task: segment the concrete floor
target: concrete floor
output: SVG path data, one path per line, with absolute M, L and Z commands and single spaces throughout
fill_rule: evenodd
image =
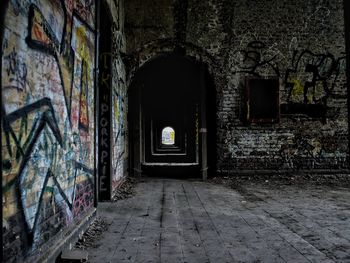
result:
M 254 185 L 245 187 L 238 191 L 223 186 L 203 182 L 166 179 L 145 179 L 136 186 L 136 196 L 114 203 L 99 203 L 99 212 L 110 224 L 109 229 L 96 244 L 97 248 L 88 249 L 90 262 L 197 262 L 201 263 L 246 262 L 350 262 L 350 192 L 348 188 L 335 188 L 316 186 L 311 187 Z

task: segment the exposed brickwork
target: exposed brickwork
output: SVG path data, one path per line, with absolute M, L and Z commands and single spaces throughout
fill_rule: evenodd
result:
M 8 2 L 8 9 L 4 10 L 5 19 L 2 46 L 2 76 L 1 80 L 2 94 L 2 166 L 4 251 L 3 255 L 5 262 L 37 261 L 50 250 L 55 248 L 60 239 L 77 230 L 77 226 L 87 218 L 94 210 L 95 186 L 94 180 L 95 148 L 95 100 L 94 96 L 95 82 L 95 24 L 96 8 L 95 1 L 70 0 L 54 1 L 44 0 L 38 1 L 21 0 Z M 126 117 L 127 99 L 124 85 L 125 81 L 124 67 L 119 52 L 125 50 L 125 40 L 123 36 L 123 4 L 118 1 L 108 1 L 114 17 L 113 39 L 115 52 L 113 56 L 113 103 L 114 113 L 113 133 L 115 140 L 113 144 L 114 161 L 113 180 L 118 181 L 125 174 L 127 157 Z
M 217 92 L 217 171 L 256 170 L 286 170 L 305 169 L 309 170 L 326 169 L 338 170 L 349 168 L 347 95 L 345 73 L 345 52 L 343 6 L 343 1 L 279 1 L 261 0 L 257 1 L 229 0 L 220 1 L 212 0 L 191 0 L 171 3 L 160 1 L 126 1 L 126 30 L 127 44 L 127 52 L 131 61 L 128 66 L 130 80 L 137 69 L 147 61 L 164 52 L 172 52 L 177 44 L 186 49 L 186 54 L 206 63 L 215 81 Z M 274 77 L 279 79 L 279 85 L 281 116 L 278 124 L 245 124 L 244 97 L 246 77 Z M 185 24 L 180 27 L 177 11 L 182 6 L 186 6 L 188 19 L 183 19 Z M 325 116 L 311 116 L 310 109 L 315 105 L 325 111 Z M 156 25 L 160 25 L 167 30 L 160 33 Z M 301 107 L 306 110 L 289 110 L 291 107 Z M 186 30 L 179 34 L 178 29 Z
M 95 6 L 82 1 L 41 1 L 39 5 L 37 1 L 22 0 L 24 1 L 10 1 L 5 14 L 5 26 L 2 50 L 2 115 L 3 128 L 2 133 L 2 158 L 4 166 L 2 171 L 3 191 L 3 219 L 5 239 L 3 252 L 7 261 L 21 261 L 30 256 L 40 258 L 47 250 L 41 250 L 43 245 L 49 245 L 56 235 L 72 228 L 93 209 L 94 196 L 93 172 L 94 166 L 94 104 Z

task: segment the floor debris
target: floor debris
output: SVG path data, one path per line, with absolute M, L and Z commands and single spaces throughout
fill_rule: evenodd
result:
M 116 202 L 116 201 L 125 199 L 130 197 L 134 194 L 134 190 L 137 180 L 134 178 L 127 177 L 120 187 L 114 190 L 112 197 L 112 201 Z
M 75 249 L 85 249 L 89 247 L 92 247 L 97 248 L 96 241 L 98 241 L 101 237 L 102 233 L 108 230 L 109 225 L 106 220 L 102 217 L 97 217 L 88 228 L 81 238 L 79 239 L 75 245 Z
M 270 174 L 266 175 L 262 174 L 258 174 L 256 175 L 243 175 L 221 176 L 214 177 L 208 181 L 210 182 L 225 185 L 235 189 L 244 186 L 258 184 L 273 186 L 277 186 L 294 185 L 302 187 L 303 186 L 334 186 L 341 187 L 350 188 L 350 174 L 334 174 L 330 175 L 326 174 L 309 174 L 287 175 Z

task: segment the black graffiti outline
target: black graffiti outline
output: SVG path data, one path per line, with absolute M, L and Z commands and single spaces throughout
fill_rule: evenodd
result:
M 16 146 L 21 149 L 22 155 L 22 160 L 19 166 L 19 170 L 16 179 L 16 191 L 17 199 L 22 201 L 17 203 L 21 214 L 24 219 L 24 226 L 25 230 L 28 235 L 26 236 L 27 240 L 26 241 L 32 244 L 33 238 L 32 231 L 31 231 L 24 212 L 24 206 L 23 201 L 21 195 L 21 181 L 23 172 L 29 159 L 31 153 L 37 141 L 41 134 L 43 129 L 47 126 L 49 126 L 57 140 L 63 146 L 62 138 L 58 128 L 57 123 L 52 123 L 56 121 L 53 113 L 53 109 L 50 98 L 45 98 L 24 107 L 7 115 L 3 118 L 6 125 L 4 128 L 4 132 L 10 132 L 12 136 L 16 143 Z M 21 118 L 31 112 L 37 112 L 43 107 L 49 106 L 49 110 L 43 112 L 38 125 L 31 141 L 28 146 L 26 150 L 24 151 L 10 125 L 17 120 Z M 49 113 L 50 114 L 53 119 L 49 118 Z
M 292 157 L 290 156 L 286 157 L 288 156 L 283 151 L 287 149 L 281 149 L 278 154 L 277 156 L 279 156 L 283 162 L 281 166 L 285 165 L 287 162 L 288 164 L 292 163 L 292 169 L 296 170 L 301 169 L 303 164 L 302 163 L 304 157 L 301 155 L 305 154 L 305 158 L 308 158 L 315 162 L 316 165 L 320 165 L 325 158 L 322 155 L 323 152 L 325 152 L 323 146 L 321 146 L 319 151 L 317 155 L 314 155 L 311 151 L 315 149 L 315 147 L 300 135 L 296 135 L 292 144 L 288 145 L 288 150 L 294 150 L 298 153 Z
M 70 44 L 72 43 L 73 35 L 73 31 L 74 19 L 77 19 L 79 23 L 80 23 L 96 36 L 96 32 L 98 32 L 92 28 L 89 24 L 84 21 L 82 17 L 78 14 L 76 10 L 73 10 L 72 12 L 71 27 Z M 69 112 L 69 116 L 70 122 L 72 122 L 71 118 L 71 114 L 72 96 L 73 92 L 74 78 L 75 62 L 73 62 L 72 75 L 70 91 L 70 100 L 69 98 L 70 103 Z M 85 127 L 80 125 L 80 110 L 79 113 L 79 118 L 78 123 L 79 123 L 78 127 L 86 132 L 88 132 L 88 128 Z M 75 53 L 72 47 L 71 48 L 71 53 L 74 54 L 74 58 L 75 57 Z M 82 60 L 82 65 L 84 62 L 84 60 Z M 80 81 L 82 81 L 82 78 L 80 78 Z M 82 66 L 81 69 L 83 69 Z M 81 76 L 83 75 L 82 73 Z
M 235 52 L 234 54 L 239 53 L 243 55 L 243 62 L 245 62 L 249 59 L 254 64 L 250 66 L 240 66 L 240 70 L 233 72 L 236 73 L 246 73 L 254 75 L 258 77 L 261 77 L 259 73 L 256 72 L 259 68 L 267 65 L 270 66 L 275 73 L 278 77 L 281 75 L 278 66 L 273 64 L 272 62 L 276 59 L 277 55 L 265 60 L 262 60 L 262 56 L 261 52 L 266 46 L 263 42 L 259 41 L 252 41 L 247 44 L 247 49 L 242 49 Z M 248 50 L 249 48 L 254 50 Z
M 64 16 L 63 32 L 62 32 L 60 48 L 61 55 L 65 48 L 65 40 L 67 32 L 67 20 L 68 20 L 67 16 L 68 13 L 64 0 L 60 0 L 61 6 L 63 10 Z
M 50 98 L 44 98 L 6 115 L 6 113 L 3 105 L 2 104 L 3 124 L 6 139 L 11 136 L 20 152 L 21 152 L 22 158 L 17 176 L 15 180 L 16 188 L 16 193 L 18 200 L 22 200 L 18 204 L 20 212 L 24 219 L 24 227 L 27 235 L 26 240 L 29 244 L 33 244 L 33 241 L 37 219 L 40 213 L 40 208 L 42 200 L 42 195 L 44 191 L 49 177 L 52 177 L 60 194 L 68 206 L 70 210 L 72 210 L 75 197 L 75 191 L 73 191 L 72 202 L 71 204 L 68 198 L 61 187 L 55 176 L 49 167 L 48 173 L 45 177 L 43 187 L 41 191 L 34 222 L 33 229 L 30 229 L 24 211 L 24 206 L 21 193 L 21 181 L 23 176 L 23 172 L 30 158 L 29 158 L 43 130 L 48 126 L 51 130 L 58 143 L 63 147 L 63 139 L 57 124 L 52 103 Z M 42 115 L 38 122 L 38 125 L 32 125 L 35 130 L 33 137 L 25 151 L 18 140 L 11 126 L 12 123 L 22 118 L 30 113 L 39 111 L 44 107 L 49 107 Z M 73 165 L 75 170 L 74 175 L 74 182 L 73 187 L 75 190 L 76 182 L 76 171 L 81 170 L 90 175 L 94 175 L 93 170 L 81 163 L 74 161 Z M 93 182 L 89 175 L 87 178 L 88 182 L 93 186 Z
M 21 87 L 14 87 L 20 90 L 24 90 L 27 82 L 27 67 L 25 63 L 18 58 L 18 54 L 14 46 L 13 49 L 7 56 L 4 56 L 4 59 L 7 59 L 9 64 L 7 69 L 6 70 L 8 77 L 11 74 L 15 76 L 15 80 L 14 78 L 10 78 L 10 81 L 15 81 L 19 83 Z
M 334 90 L 337 80 L 340 75 L 340 69 L 341 61 L 345 59 L 345 55 L 336 59 L 331 53 L 321 54 L 316 54 L 308 50 L 303 50 L 298 56 L 298 52 L 296 49 L 293 54 L 292 63 L 292 68 L 287 68 L 285 75 L 285 86 L 289 91 L 287 101 L 289 104 L 294 87 L 294 83 L 288 81 L 291 73 L 297 73 L 300 68 L 300 64 L 302 60 L 305 55 L 309 55 L 314 61 L 305 65 L 305 69 L 301 69 L 306 73 L 312 73 L 312 80 L 305 82 L 303 94 L 304 104 L 310 103 L 307 95 L 310 88 L 314 89 L 312 91 L 313 101 L 316 103 L 320 103 L 326 106 L 328 97 L 331 95 L 332 90 Z M 315 98 L 315 92 L 316 86 L 318 82 L 321 82 L 324 90 L 326 94 L 321 99 L 321 101 L 317 101 Z M 329 59 L 331 60 L 331 65 L 326 72 L 325 76 L 321 76 L 319 68 Z M 327 82 L 333 75 L 334 77 L 331 88 L 329 88 Z
M 25 219 L 25 225 L 27 237 L 27 241 L 30 245 L 34 244 L 34 234 L 37 230 L 38 225 L 38 221 L 41 214 L 40 210 L 43 202 L 43 198 L 49 179 L 52 178 L 54 186 L 55 187 L 56 187 L 59 193 L 70 210 L 71 211 L 73 211 L 73 206 L 75 202 L 76 195 L 75 194 L 76 181 L 77 173 L 77 166 L 74 172 L 74 180 L 72 198 L 72 202 L 70 202 L 67 196 L 62 188 L 59 183 L 55 175 L 51 170 L 50 167 L 48 170 L 44 180 L 42 189 L 41 190 L 36 212 L 34 216 L 33 228 L 31 229 L 30 229 L 23 210 L 23 214 Z M 93 185 L 92 180 L 87 176 L 88 180 L 87 180 L 90 185 Z M 55 198 L 54 194 L 52 198 Z M 22 197 L 20 200 L 22 201 Z M 83 171 L 86 172 L 86 170 Z
M 90 7 L 97 5 L 96 4 L 95 0 L 83 0 L 85 1 L 85 5 L 80 2 L 81 1 L 76 1 L 77 4 L 81 4 L 82 5 L 82 9 L 85 9 L 92 14 L 92 10 L 94 10 Z M 89 25 L 77 12 L 75 8 L 73 11 L 74 12 L 79 15 L 80 20 L 84 21 L 84 22 L 89 29 L 94 32 L 93 26 Z M 92 21 L 94 24 L 94 18 L 95 20 L 96 14 L 94 14 L 95 17 L 92 17 Z M 89 3 L 86 2 L 89 1 Z M 87 17 L 86 17 L 87 19 L 89 18 Z
M 63 79 L 63 74 L 59 60 L 58 55 L 59 46 L 58 41 L 54 35 L 52 30 L 40 10 L 35 4 L 31 4 L 29 10 L 28 36 L 26 38 L 26 42 L 29 47 L 35 50 L 41 51 L 54 57 L 58 69 L 65 101 L 69 121 L 71 125 L 71 110 L 70 105 L 72 104 L 68 100 L 66 92 L 65 85 Z M 38 12 L 41 16 L 44 24 L 45 23 L 45 27 L 46 33 L 52 42 L 58 44 L 53 47 L 52 46 L 48 46 L 39 41 L 33 39 L 31 33 L 31 29 L 33 25 L 34 12 Z M 71 84 L 73 84 L 73 80 L 72 82 Z
M 44 180 L 44 186 L 41 191 L 40 195 L 40 199 L 37 212 L 35 216 L 35 223 L 31 231 L 25 216 L 22 202 L 20 188 L 20 181 L 29 157 L 35 144 L 45 128 L 49 127 L 54 135 L 59 144 L 63 144 L 62 138 L 55 117 L 51 101 L 49 98 L 43 98 L 33 103 L 11 113 L 7 114 L 4 106 L 2 102 L 1 109 L 3 127 L 8 150 L 11 157 L 13 154 L 10 141 L 12 138 L 19 153 L 23 158 L 19 166 L 19 171 L 15 179 L 17 200 L 21 200 L 17 202 L 18 208 L 23 219 L 24 233 L 28 234 L 24 239 L 25 245 L 29 243 L 33 244 L 33 234 L 36 228 L 37 219 L 40 213 L 40 209 L 42 201 L 42 197 L 49 178 L 53 177 L 54 183 L 62 197 L 71 209 L 74 203 L 75 197 L 75 190 L 73 191 L 71 204 L 50 168 Z M 58 42 L 39 9 L 32 3 L 29 8 L 28 35 L 25 40 L 29 47 L 53 56 L 57 65 L 63 89 L 66 105 L 68 110 L 67 98 L 64 87 L 62 70 L 61 69 L 58 56 L 64 49 L 63 45 L 66 34 L 67 14 L 66 9 L 64 4 L 64 0 L 60 0 L 65 14 L 64 21 L 64 28 L 62 34 L 61 45 L 60 49 Z M 44 111 L 39 120 L 34 120 L 36 121 L 32 127 L 33 134 L 33 138 L 27 138 L 28 148 L 24 150 L 13 129 L 10 124 L 31 112 L 40 112 L 41 108 L 48 106 L 48 110 Z M 31 34 L 32 20 L 36 7 L 47 27 L 43 28 L 54 45 L 45 45 L 39 41 L 32 39 Z M 74 189 L 76 185 L 77 170 L 81 170 L 90 176 L 86 176 L 89 183 L 93 186 L 93 182 L 90 175 L 94 175 L 94 171 L 74 160 Z M 70 116 L 70 109 L 67 114 Z M 91 31 L 96 34 L 96 31 L 92 30 Z M 86 25 L 85 21 L 81 22 Z M 72 80 L 71 89 L 73 84 Z
M 74 62 L 73 65 L 73 69 L 71 79 L 70 90 L 70 94 L 68 99 L 67 97 L 65 84 L 63 80 L 63 73 L 61 68 L 61 64 L 59 60 L 59 56 L 64 50 L 63 44 L 65 40 L 66 35 L 67 19 L 67 10 L 64 3 L 64 0 L 60 0 L 64 14 L 64 21 L 62 37 L 60 43 L 60 44 L 39 8 L 35 4 L 31 4 L 29 8 L 29 12 L 28 31 L 28 36 L 26 37 L 26 41 L 29 47 L 36 50 L 43 52 L 50 55 L 54 57 L 58 69 L 65 101 L 69 121 L 72 125 L 71 115 L 72 93 L 74 81 Z M 47 45 L 39 41 L 33 39 L 31 30 L 33 25 L 33 21 L 35 12 L 38 12 L 42 19 L 43 23 L 43 28 L 45 32 L 49 38 L 54 44 L 53 46 Z M 72 19 L 71 28 L 73 30 L 73 22 L 75 18 L 82 24 L 91 32 L 96 36 L 96 31 L 87 23 L 83 19 L 74 9 L 72 15 Z M 70 41 L 72 43 L 73 32 L 71 29 Z M 71 53 L 74 57 L 74 52 L 71 47 Z
M 27 43 L 31 48 L 36 49 L 42 50 L 51 55 L 57 55 L 57 51 L 60 49 L 60 42 L 56 37 L 53 31 L 46 20 L 39 7 L 38 8 L 35 4 L 31 4 L 29 8 L 28 19 L 28 35 L 26 38 Z M 33 28 L 35 12 L 39 13 L 43 22 L 42 27 L 45 33 L 46 33 L 53 45 L 48 45 L 43 43 L 43 42 L 36 40 L 32 38 L 32 28 Z

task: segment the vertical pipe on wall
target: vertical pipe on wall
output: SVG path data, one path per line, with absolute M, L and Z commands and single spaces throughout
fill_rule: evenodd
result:
M 347 89 L 347 93 L 348 101 L 347 99 L 348 113 L 348 151 L 349 157 L 348 155 L 349 161 L 349 167 L 350 165 L 350 1 L 348 0 L 344 0 L 344 21 L 345 35 L 346 55 L 346 63 Z
M 99 142 L 98 137 L 99 136 L 98 129 L 98 121 L 99 107 L 98 103 L 99 99 L 99 91 L 98 87 L 99 73 L 99 45 L 100 23 L 100 1 L 96 1 L 96 5 L 95 26 L 96 24 L 95 31 L 95 56 L 94 85 L 94 103 L 95 109 L 94 114 L 95 126 L 94 133 L 95 131 L 94 138 L 94 156 L 95 154 L 94 165 L 94 206 L 97 207 L 98 201 L 98 175 L 99 177 L 98 170 L 98 148 L 97 146 Z
M 137 113 L 136 114 L 136 122 L 135 120 L 136 126 L 136 134 L 135 139 L 136 137 L 136 142 L 135 146 L 136 146 L 135 156 L 137 156 L 135 160 L 136 162 L 134 163 L 136 174 L 139 178 L 141 175 L 141 163 L 144 162 L 144 157 L 143 159 L 144 153 L 144 146 L 143 148 L 144 141 L 143 137 L 144 131 L 144 126 L 142 116 L 142 97 L 141 95 L 142 89 L 139 88 L 137 89 L 138 93 L 136 94 L 137 98 L 137 104 L 135 105 Z
M 2 50 L 3 45 L 4 29 L 5 16 L 9 1 L 7 0 L 3 0 L 5 1 L 1 1 L 0 6 L 0 52 L 1 56 L 0 67 L 0 74 L 2 74 L 2 66 L 3 48 Z M 3 217 L 3 198 L 2 187 L 0 191 L 2 197 L 1 198 L 1 209 L 0 213 L 2 219 Z M 2 163 L 3 165 L 2 158 L 2 154 L 0 155 L 1 169 L 1 178 L 3 178 L 2 174 L 3 170 Z M 0 80 L 0 96 L 2 102 L 2 80 Z M 1 240 L 1 256 L 3 256 L 3 237 Z M 1 134 L 2 132 L 3 126 L 2 119 L 4 115 L 1 111 Z M 0 143 L 2 148 L 2 135 L 0 138 Z M 3 229 L 1 226 L 1 236 L 3 236 Z M 1 110 L 2 112 L 2 108 L 1 106 Z
M 202 62 L 201 66 L 200 75 L 200 127 L 199 131 L 200 139 L 200 154 L 201 172 L 202 178 L 203 180 L 207 180 L 208 174 L 208 166 L 207 159 L 208 155 L 207 150 L 207 100 L 207 94 L 205 76 L 205 66 Z

